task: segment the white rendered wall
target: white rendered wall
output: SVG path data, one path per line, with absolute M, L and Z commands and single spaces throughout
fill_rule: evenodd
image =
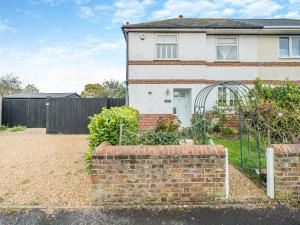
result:
M 138 109 L 141 114 L 173 114 L 173 89 L 191 89 L 191 104 L 190 109 L 193 114 L 194 108 L 194 103 L 196 96 L 203 88 L 208 85 L 202 84 L 142 84 L 129 84 L 129 105 L 134 108 Z M 217 101 L 217 89 L 214 89 L 209 96 L 206 106 L 208 110 L 213 107 Z M 166 95 L 167 88 L 170 92 L 169 95 Z M 165 100 L 171 100 L 171 103 L 166 103 Z M 148 93 L 151 92 L 151 94 Z
M 183 60 L 206 60 L 206 34 L 202 33 L 179 33 L 178 36 L 178 59 Z M 136 32 L 129 34 L 129 60 L 141 60 L 139 61 L 148 60 L 155 60 L 155 50 L 156 52 L 155 46 L 155 42 L 156 34 L 160 33 L 143 33 L 145 36 L 144 40 L 141 40 L 140 35 L 142 33 Z
M 229 37 L 237 37 L 238 39 L 238 59 L 239 61 L 248 62 L 256 62 L 257 60 L 257 36 L 255 35 L 226 35 Z M 206 57 L 207 61 L 212 62 L 217 61 L 217 51 L 216 47 L 217 37 L 224 37 L 221 35 L 207 35 L 206 41 L 207 55 Z
M 283 80 L 287 79 L 294 80 L 300 80 L 300 67 L 243 67 L 222 67 L 218 66 L 216 67 L 197 65 L 129 65 L 129 79 L 196 79 L 219 80 L 254 80 L 258 77 L 262 79 L 269 80 Z

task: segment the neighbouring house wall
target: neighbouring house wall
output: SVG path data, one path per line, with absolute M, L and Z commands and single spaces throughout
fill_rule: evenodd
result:
M 209 201 L 222 200 L 228 196 L 228 169 L 226 152 L 223 146 L 203 146 L 199 145 L 187 146 L 112 146 L 102 143 L 95 151 L 92 162 L 92 182 L 93 186 L 92 201 L 92 205 L 137 204 L 178 204 L 197 203 Z
M 261 62 L 300 62 L 300 58 L 295 58 L 285 59 L 279 58 L 279 36 L 281 35 L 257 35 L 257 49 L 258 61 Z M 285 36 L 287 35 L 282 35 Z
M 268 148 L 273 149 L 274 167 L 274 198 L 277 199 L 293 200 L 300 201 L 300 144 L 293 144 L 295 145 L 289 144 L 279 144 L 277 145 L 272 145 Z

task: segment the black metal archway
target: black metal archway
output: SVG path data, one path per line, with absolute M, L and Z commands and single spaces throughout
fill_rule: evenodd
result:
M 236 109 L 236 113 L 239 117 L 239 125 L 240 147 L 240 164 L 242 168 L 249 170 L 255 171 L 261 176 L 261 142 L 259 132 L 259 122 L 258 111 L 256 105 L 256 99 L 250 96 L 250 88 L 243 84 L 233 81 L 226 81 L 218 83 L 209 85 L 201 90 L 197 95 L 194 102 L 194 115 L 193 126 L 196 128 L 197 138 L 196 144 L 208 144 L 207 121 L 207 101 L 209 97 L 213 90 L 219 87 L 225 87 L 230 90 L 233 94 L 235 99 L 237 99 Z M 245 143 L 244 143 L 246 138 L 247 142 L 247 148 L 244 147 Z

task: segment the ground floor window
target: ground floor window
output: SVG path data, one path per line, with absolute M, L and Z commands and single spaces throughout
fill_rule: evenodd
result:
M 236 105 L 238 101 L 238 96 L 231 90 L 225 87 L 218 87 L 218 99 L 217 103 L 219 107 L 232 106 Z

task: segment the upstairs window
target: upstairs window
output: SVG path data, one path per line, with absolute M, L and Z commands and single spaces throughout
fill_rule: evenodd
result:
M 156 38 L 156 58 L 159 59 L 168 60 L 177 59 L 178 57 L 178 39 L 177 35 L 157 35 Z
M 295 37 L 292 36 L 288 37 L 280 37 L 279 40 L 279 46 L 280 50 L 279 53 L 280 57 L 284 58 L 295 57 L 300 57 L 300 37 Z
M 238 42 L 237 37 L 218 37 L 217 40 L 217 60 L 222 61 L 234 61 L 238 59 Z

